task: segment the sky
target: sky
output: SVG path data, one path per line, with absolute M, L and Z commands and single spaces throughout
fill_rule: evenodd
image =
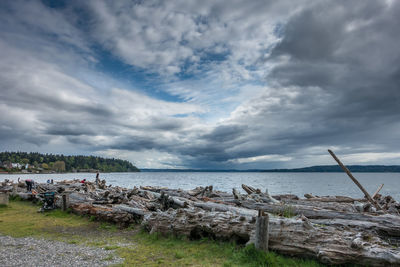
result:
M 20 151 L 76 155 L 91 155 L 127 159 L 140 168 L 249 169 L 290 168 L 336 164 L 326 150 L 331 148 L 345 164 L 373 164 L 400 165 L 400 47 L 400 1 L 351 0 L 325 1 L 300 0 L 204 1 L 173 0 L 113 1 L 100 0 L 86 1 L 14 1 L 0 1 L 0 151 Z

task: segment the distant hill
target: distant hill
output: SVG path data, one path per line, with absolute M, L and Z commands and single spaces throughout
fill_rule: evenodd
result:
M 98 170 L 102 172 L 139 172 L 138 168 L 128 161 L 119 159 L 77 155 L 78 156 L 71 156 L 48 154 L 20 152 L 0 152 L 0 167 L 4 170 L 10 172 L 18 171 L 25 172 L 84 172 L 82 171 L 92 172 Z
M 146 172 L 343 172 L 339 165 L 324 165 L 322 166 L 314 166 L 301 168 L 285 169 L 260 169 L 240 170 L 230 169 L 224 170 L 202 169 L 201 170 L 197 169 L 141 169 L 141 171 Z M 352 172 L 400 172 L 400 165 L 392 165 L 388 166 L 384 165 L 348 165 L 347 168 Z
M 316 166 L 300 168 L 288 169 L 280 169 L 266 170 L 262 170 L 262 172 L 343 172 L 343 171 L 340 166 L 336 165 L 326 165 L 322 166 Z M 400 172 L 400 166 L 398 165 L 392 165 L 388 166 L 384 165 L 347 165 L 346 167 L 352 172 Z

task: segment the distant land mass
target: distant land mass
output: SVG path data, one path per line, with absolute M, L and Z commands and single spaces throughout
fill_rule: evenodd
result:
M 58 172 L 56 173 L 65 172 L 93 172 L 97 171 L 106 172 L 139 172 L 138 168 L 128 161 L 114 158 L 105 158 L 93 156 L 82 156 L 84 155 L 71 156 L 48 154 L 43 154 L 35 152 L 0 152 L 0 172 L 12 173 L 16 172 L 25 173 L 47 173 Z
M 324 165 L 320 166 L 314 166 L 301 168 L 285 169 L 254 169 L 242 170 L 228 169 L 224 170 L 204 169 L 145 169 L 141 169 L 141 171 L 146 172 L 343 172 L 340 166 L 336 165 Z M 400 172 L 400 165 L 348 165 L 347 168 L 352 172 Z

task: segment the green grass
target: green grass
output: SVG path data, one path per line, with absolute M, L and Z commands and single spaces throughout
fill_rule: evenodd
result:
M 113 245 L 109 246 L 105 246 L 104 249 L 107 250 L 114 250 L 120 248 L 120 247 L 116 245 Z
M 113 224 L 106 222 L 101 222 L 99 228 L 105 230 L 109 231 L 113 231 L 114 232 L 118 230 L 117 226 L 114 224 Z
M 98 247 L 114 251 L 116 256 L 122 257 L 125 261 L 121 266 L 255 266 L 308 266 L 312 267 L 323 266 L 314 261 L 284 257 L 272 252 L 266 253 L 257 250 L 252 246 L 242 247 L 232 243 L 214 241 L 205 239 L 194 241 L 170 236 L 166 237 L 158 234 L 149 234 L 141 229 L 139 225 L 132 225 L 125 229 L 118 229 L 115 225 L 98 221 L 86 216 L 77 216 L 70 213 L 57 210 L 44 213 L 37 213 L 38 207 L 30 202 L 16 201 L 11 201 L 7 207 L 0 207 L 0 233 L 6 235 L 17 237 L 31 236 L 61 241 L 73 244 L 80 244 Z

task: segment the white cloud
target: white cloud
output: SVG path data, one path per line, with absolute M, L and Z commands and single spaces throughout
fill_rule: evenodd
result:
M 124 159 L 129 161 L 141 168 L 166 168 L 171 169 L 178 168 L 186 168 L 182 164 L 181 159 L 176 155 L 165 152 L 161 152 L 156 150 L 147 150 L 138 152 L 134 151 L 118 150 L 107 149 L 109 150 L 100 151 L 96 152 L 96 155 L 104 157 Z
M 268 162 L 285 161 L 289 161 L 293 159 L 290 157 L 279 155 L 262 155 L 260 156 L 251 157 L 243 158 L 239 158 L 231 160 L 229 160 L 229 162 L 242 164 L 243 163 L 253 163 Z
M 346 162 L 346 164 L 378 164 L 384 164 L 388 165 L 393 164 L 397 165 L 400 160 L 400 153 L 376 152 L 371 152 L 367 153 L 355 153 L 347 154 L 342 157 L 343 158 L 343 162 Z
M 239 166 L 298 166 L 333 163 L 325 149 L 333 147 L 347 161 L 355 163 L 397 162 L 397 134 L 400 127 L 397 118 L 398 64 L 396 3 L 388 0 L 388 7 L 359 1 L 360 8 L 350 10 L 338 5 L 332 13 L 327 2 L 313 1 L 260 1 L 232 1 L 228 4 L 222 1 L 163 1 L 151 0 L 138 2 L 126 1 L 97 1 L 68 3 L 66 8 L 49 8 L 38 2 L 10 1 L 10 12 L 0 9 L 0 111 L 2 115 L 0 133 L 4 147 L 21 150 L 39 148 L 47 152 L 91 153 L 95 152 L 137 160 L 139 167 L 196 166 L 234 167 Z M 119 79 L 119 68 L 102 68 L 108 59 L 124 67 L 124 79 Z M 177 102 L 160 99 L 165 93 Z M 318 33 L 319 43 L 311 41 Z M 144 74 L 136 84 L 136 75 Z M 73 11 L 84 7 L 82 14 Z
M 252 1 L 253 2 L 233 1 L 228 5 L 217 1 L 204 1 L 197 3 L 182 1 L 146 1 L 139 4 L 131 1 L 106 2 L 102 1 L 91 1 L 89 11 L 95 17 L 92 26 L 92 38 L 97 41 L 113 54 L 129 65 L 142 68 L 146 71 L 161 74 L 166 79 L 167 83 L 164 89 L 168 92 L 181 98 L 202 104 L 214 104 L 216 98 L 223 102 L 233 94 L 246 90 L 244 83 L 257 82 L 265 78 L 267 68 L 263 59 L 267 56 L 270 50 L 279 40 L 275 31 L 278 24 L 283 22 L 294 12 L 298 11 L 300 5 L 296 7 L 284 1 L 278 2 Z M 182 82 L 173 75 L 180 73 L 195 75 L 195 79 L 190 79 Z

